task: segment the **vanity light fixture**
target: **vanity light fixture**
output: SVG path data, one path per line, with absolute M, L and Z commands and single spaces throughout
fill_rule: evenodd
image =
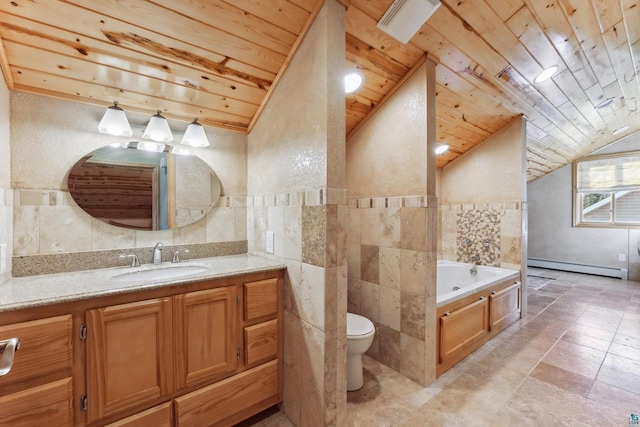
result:
M 173 154 L 177 155 L 188 156 L 192 154 L 191 152 L 190 152 L 186 149 L 179 147 L 177 147 L 173 146 L 170 151 Z
M 152 142 L 149 142 L 141 141 L 137 143 L 137 149 L 139 150 L 153 152 L 160 152 L 164 151 L 165 147 L 165 144 L 160 144 Z
M 167 119 L 162 116 L 159 109 L 156 114 L 152 116 L 143 134 L 142 138 L 146 139 L 150 139 L 157 142 L 169 142 L 173 140 L 173 136 L 169 127 Z
M 559 68 L 557 65 L 554 65 L 548 68 L 547 68 L 537 75 L 534 79 L 534 83 L 540 83 L 545 81 L 555 75 Z
M 611 97 L 601 102 L 597 105 L 594 107 L 597 109 L 602 109 L 607 107 L 612 104 L 615 100 L 615 98 Z
M 349 73 L 344 77 L 345 93 L 348 94 L 353 92 L 358 89 L 361 85 L 363 81 L 363 75 L 359 72 L 355 71 Z
M 118 136 L 122 136 L 131 137 L 133 133 L 123 108 L 118 107 L 118 102 L 114 100 L 114 105 L 107 108 L 98 126 L 98 129 L 100 133 Z
M 612 134 L 612 135 L 616 135 L 620 134 L 624 132 L 628 129 L 629 129 L 629 126 L 625 126 L 620 128 L 619 128 L 613 131 Z
M 449 149 L 449 145 L 445 144 L 439 144 L 435 149 L 435 154 L 438 155 L 445 153 Z
M 189 124 L 183 137 L 180 143 L 194 147 L 205 147 L 210 145 L 203 125 L 198 122 L 198 118 L 195 118 L 193 122 Z

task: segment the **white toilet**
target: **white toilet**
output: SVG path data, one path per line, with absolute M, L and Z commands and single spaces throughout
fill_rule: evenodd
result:
M 352 313 L 347 313 L 347 391 L 354 391 L 360 389 L 363 385 L 362 354 L 366 352 L 372 344 L 375 332 L 374 324 L 368 318 Z

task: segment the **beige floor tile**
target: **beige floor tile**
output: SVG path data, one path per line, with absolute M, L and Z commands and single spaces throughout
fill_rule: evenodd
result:
M 599 403 L 588 398 L 578 417 L 580 421 L 587 425 L 595 427 L 603 427 L 628 426 L 629 414 L 622 412 Z
M 596 380 L 592 388 L 589 398 L 590 399 L 607 406 L 627 414 L 636 413 L 640 412 L 637 408 L 640 408 L 640 396 L 638 395 Z
M 597 380 L 602 382 L 638 395 L 640 395 L 640 376 L 636 375 L 624 370 L 618 369 L 603 365 L 598 373 Z
M 606 352 L 611 344 L 612 340 L 609 340 L 597 338 L 586 335 L 569 330 L 563 335 L 561 339 L 576 344 L 596 349 L 602 351 Z
M 569 356 L 588 361 L 600 365 L 606 356 L 606 352 L 604 351 L 563 340 L 559 340 L 554 346 L 549 353 L 560 353 L 561 356 Z
M 587 397 L 589 394 L 594 379 L 553 365 L 542 362 L 541 361 L 532 372 L 530 376 L 576 394 Z

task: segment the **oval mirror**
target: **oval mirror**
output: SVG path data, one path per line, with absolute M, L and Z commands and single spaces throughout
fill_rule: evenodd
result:
M 203 218 L 216 203 L 220 195 L 221 185 L 216 174 L 205 162 L 194 155 L 190 155 L 180 148 L 148 142 L 132 142 L 103 147 L 90 153 L 78 161 L 69 172 L 68 185 L 70 193 L 76 203 L 91 216 L 112 225 L 141 230 L 165 230 L 184 226 Z

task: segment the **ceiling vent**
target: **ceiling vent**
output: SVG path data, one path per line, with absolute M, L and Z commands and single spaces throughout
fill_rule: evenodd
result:
M 379 21 L 377 27 L 405 45 L 442 3 L 438 0 L 395 0 Z

